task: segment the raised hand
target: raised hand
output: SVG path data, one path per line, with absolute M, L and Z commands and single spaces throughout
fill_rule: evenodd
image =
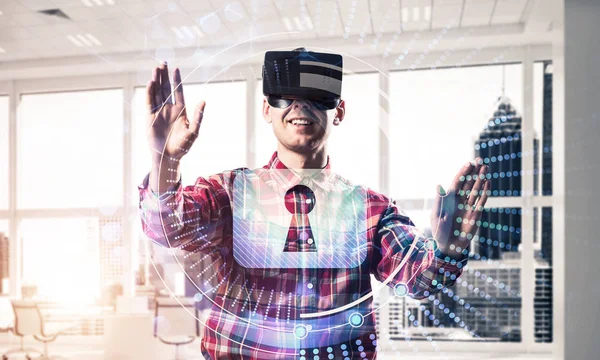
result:
M 206 102 L 201 101 L 197 106 L 191 119 L 187 116 L 180 71 L 177 67 L 173 72 L 174 92 L 171 91 L 167 64 L 165 63 L 154 69 L 152 79 L 146 86 L 148 116 L 147 133 L 150 148 L 154 162 L 178 161 L 188 152 L 198 135 Z
M 438 191 L 431 215 L 431 228 L 433 237 L 438 241 L 438 245 L 442 253 L 452 258 L 461 258 L 460 249 L 467 248 L 472 238 L 477 232 L 481 216 L 491 188 L 490 180 L 485 179 L 489 169 L 487 165 L 482 165 L 482 158 L 476 158 L 474 162 L 465 164 L 455 177 L 447 192 L 438 184 Z

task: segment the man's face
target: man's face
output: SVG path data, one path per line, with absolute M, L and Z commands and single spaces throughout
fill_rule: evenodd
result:
M 343 120 L 345 109 L 344 101 L 341 101 L 337 108 L 332 110 L 324 110 L 318 109 L 309 101 L 301 99 L 295 99 L 289 107 L 282 109 L 269 105 L 266 98 L 263 101 L 263 115 L 266 121 L 272 124 L 274 133 L 281 145 L 290 150 L 299 153 L 309 153 L 324 146 L 331 130 L 335 118 L 337 118 L 339 123 Z

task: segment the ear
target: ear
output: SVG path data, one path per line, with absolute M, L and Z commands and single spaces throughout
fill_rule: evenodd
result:
M 336 109 L 336 116 L 339 120 L 341 122 L 343 121 L 345 114 L 345 101 L 343 100 L 341 100 Z
M 270 114 L 271 108 L 267 101 L 266 97 L 264 98 L 263 99 L 263 109 L 262 111 L 264 120 L 268 123 L 270 124 L 272 122 Z

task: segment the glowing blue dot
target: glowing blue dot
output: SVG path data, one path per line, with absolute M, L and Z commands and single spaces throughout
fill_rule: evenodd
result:
M 348 356 L 349 355 L 348 351 L 343 351 L 342 355 L 344 356 Z
M 328 357 L 330 359 L 334 359 L 334 355 L 333 354 L 329 354 Z
M 406 284 L 400 283 L 396 285 L 395 284 L 394 291 L 395 295 L 401 297 L 403 297 L 407 295 L 408 293 L 408 288 Z
M 359 346 L 358 349 L 358 351 L 362 351 L 360 352 L 364 351 L 364 347 L 363 346 Z
M 320 357 L 317 355 L 316 354 L 313 358 L 313 360 L 320 360 Z
M 313 348 L 313 354 L 315 354 L 315 355 L 319 353 L 319 351 L 316 347 L 314 350 Z
M 333 352 L 333 348 L 332 347 L 328 347 L 327 350 L 328 354 L 329 353 Z
M 200 293 L 196 293 L 194 296 L 194 301 L 197 302 L 201 302 L 203 298 L 203 295 Z
M 350 325 L 354 327 L 358 327 L 362 325 L 364 321 L 364 319 L 362 315 L 358 313 L 354 313 L 350 315 Z
M 341 347 L 342 350 L 345 350 L 347 348 L 346 344 L 342 344 Z
M 363 342 L 359 339 L 356 340 L 356 345 L 361 345 L 362 343 Z
M 300 360 L 306 360 L 306 359 L 303 355 L 302 357 L 301 355 Z
M 301 350 L 300 351 L 300 355 L 305 355 L 306 353 L 307 352 L 303 349 Z
M 300 325 L 296 325 L 294 328 L 294 334 L 296 338 L 301 339 L 305 338 L 308 334 L 308 330 L 306 326 L 301 324 Z
M 372 340 L 375 340 L 375 336 L 376 338 L 375 334 L 370 334 L 369 338 Z

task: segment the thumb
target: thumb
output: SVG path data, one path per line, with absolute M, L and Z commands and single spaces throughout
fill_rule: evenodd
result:
M 442 204 L 442 198 L 446 196 L 446 192 L 442 186 L 437 184 L 436 189 L 436 196 L 434 200 L 433 210 L 436 215 L 440 215 L 442 208 L 441 210 Z
M 192 120 L 190 123 L 189 127 L 190 131 L 194 133 L 196 135 L 198 134 L 201 122 L 202 122 L 204 110 L 206 104 L 203 100 L 196 106 Z

